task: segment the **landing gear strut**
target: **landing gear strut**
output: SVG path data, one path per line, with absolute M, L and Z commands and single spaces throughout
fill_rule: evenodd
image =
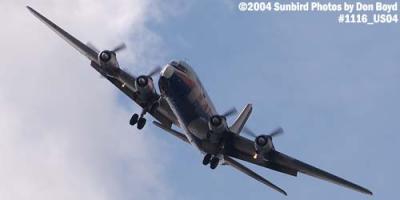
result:
M 145 120 L 144 115 L 148 112 L 153 112 L 159 107 L 162 96 L 161 96 L 156 100 L 152 102 L 154 103 L 149 103 L 148 105 L 143 108 L 141 113 L 139 116 L 137 113 L 133 114 L 131 118 L 129 123 L 133 126 L 137 124 L 137 128 L 140 130 L 144 127 L 146 123 L 146 118 Z

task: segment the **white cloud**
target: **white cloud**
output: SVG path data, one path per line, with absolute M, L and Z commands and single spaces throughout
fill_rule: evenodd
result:
M 162 145 L 149 134 L 143 136 L 136 134 L 136 130 L 127 125 L 130 113 L 119 106 L 115 95 L 117 89 L 91 69 L 87 60 L 35 18 L 25 9 L 26 1 L 0 1 L 0 22 L 3 28 L 0 32 L 1 57 L 0 72 L 0 199 L 14 200 L 25 199 L 106 199 L 167 199 L 172 197 L 173 193 L 161 176 L 163 160 L 159 161 L 160 156 L 150 156 L 158 153 L 158 145 Z M 146 1 L 134 0 L 103 1 L 86 0 L 52 1 L 36 0 L 28 1 L 30 5 L 83 41 L 89 40 L 101 47 L 111 48 L 119 42 L 128 40 L 129 34 L 140 34 L 141 40 L 128 41 L 130 59 L 125 52 L 120 57 L 127 63 L 134 64 L 161 57 L 155 48 L 162 45 L 159 37 L 145 28 L 144 23 L 156 15 L 160 18 L 160 11 L 156 4 L 150 4 Z M 145 47 L 150 47 L 146 52 L 146 57 L 141 56 Z

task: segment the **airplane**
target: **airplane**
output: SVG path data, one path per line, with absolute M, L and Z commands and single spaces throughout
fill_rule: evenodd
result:
M 197 148 L 204 156 L 202 163 L 214 169 L 219 165 L 230 166 L 281 193 L 287 195 L 285 191 L 238 161 L 240 160 L 296 177 L 299 172 L 305 174 L 331 182 L 368 195 L 374 195 L 371 191 L 363 187 L 291 157 L 276 150 L 273 144 L 273 138 L 283 133 L 283 129 L 279 128 L 268 134 L 257 135 L 249 129 L 245 125 L 252 111 L 252 104 L 247 104 L 230 126 L 227 122 L 227 117 L 235 114 L 237 110 L 231 109 L 220 115 L 215 108 L 200 80 L 190 65 L 183 61 L 174 60 L 165 65 L 163 69 L 157 67 L 147 74 L 138 76 L 134 76 L 120 68 L 116 54 L 127 47 L 123 43 L 112 50 L 99 51 L 92 43 L 84 44 L 32 8 L 27 6 L 30 12 L 78 51 L 90 60 L 90 65 L 105 78 L 113 84 L 143 109 L 140 114 L 133 114 L 129 122 L 132 126 L 136 125 L 138 129 L 142 129 L 146 123 L 145 115 L 149 114 L 154 117 L 153 124 L 184 142 Z M 160 94 L 158 94 L 152 77 L 158 73 L 160 77 L 158 83 Z M 240 133 L 246 133 L 254 137 L 254 141 L 244 137 Z M 181 128 L 183 132 L 175 129 Z

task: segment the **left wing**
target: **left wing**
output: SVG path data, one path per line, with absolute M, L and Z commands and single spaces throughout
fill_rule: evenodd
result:
M 308 164 L 298 160 L 279 152 L 275 150 L 273 150 L 270 154 L 269 158 L 270 162 L 272 162 L 291 168 L 308 175 L 328 181 L 357 191 L 360 192 L 371 195 L 373 194 L 371 191 L 363 187 L 337 176 L 325 171 Z
M 275 150 L 270 151 L 264 160 L 261 155 L 256 158 L 253 157 L 256 151 L 254 146 L 254 142 L 246 138 L 240 136 L 236 136 L 232 137 L 230 142 L 231 146 L 226 148 L 226 154 L 233 157 L 261 166 L 290 175 L 297 176 L 298 171 L 299 172 L 318 178 L 352 189 L 356 191 L 371 195 L 373 194 L 370 190 L 327 172 L 322 170 L 303 162 L 286 155 Z

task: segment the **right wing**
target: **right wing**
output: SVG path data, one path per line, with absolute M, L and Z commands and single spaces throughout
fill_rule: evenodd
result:
M 28 10 L 36 17 L 45 24 L 64 40 L 77 50 L 83 55 L 87 57 L 91 62 L 91 66 L 97 71 L 101 74 L 118 88 L 125 94 L 142 107 L 146 106 L 143 103 L 139 102 L 136 93 L 130 89 L 124 86 L 126 82 L 135 82 L 135 77 L 129 74 L 123 70 L 119 69 L 120 80 L 109 76 L 105 75 L 98 60 L 98 52 L 90 47 L 84 44 L 51 21 L 39 13 L 31 7 L 27 6 Z M 159 107 L 150 113 L 153 117 L 162 123 L 163 125 L 170 126 L 173 124 L 180 125 L 167 102 L 163 99 L 162 99 Z
M 164 126 L 171 127 L 172 124 L 179 125 L 179 124 L 168 103 L 163 99 L 161 99 L 160 104 L 161 105 L 156 108 L 158 109 L 150 110 L 149 112 L 153 117 L 164 125 Z M 146 106 L 137 100 L 138 98 L 136 93 L 127 87 L 123 87 L 124 83 L 117 79 L 107 76 L 103 76 L 107 79 L 121 91 L 131 99 L 137 104 L 142 107 Z M 124 79 L 126 80 L 130 78 L 133 82 L 135 80 L 134 77 L 122 70 L 120 70 L 120 74 L 127 77 Z M 100 67 L 97 63 L 92 61 L 91 66 L 100 73 L 102 74 Z

